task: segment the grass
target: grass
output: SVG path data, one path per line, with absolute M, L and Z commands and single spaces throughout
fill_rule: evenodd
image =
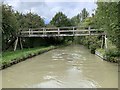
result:
M 103 55 L 104 55 L 106 51 L 107 50 L 111 49 L 116 49 L 116 46 L 113 44 L 112 43 L 110 40 L 107 40 L 107 49 L 105 50 L 106 49 L 103 49 L 99 48 L 95 50 L 99 52 Z
M 29 56 L 30 55 L 39 54 L 37 53 L 42 52 L 55 48 L 55 46 L 50 46 L 46 47 L 42 47 L 32 48 L 20 50 L 12 51 L 3 52 L 2 54 L 2 58 L 1 62 L 3 65 L 8 64 L 12 61 L 24 58 Z
M 117 48 L 110 40 L 107 40 L 107 47 L 108 45 L 107 49 L 103 49 L 99 48 L 95 50 L 100 53 L 105 59 L 106 60 L 112 62 L 118 62 L 119 51 L 118 53 Z
M 99 48 L 95 50 L 97 51 L 103 55 L 104 57 L 105 53 L 105 49 L 104 49 Z
M 11 51 L 2 52 L 4 53 L 0 54 L 1 58 L 0 56 L 0 69 L 4 69 L 12 65 L 20 62 L 27 59 L 28 58 L 32 58 L 32 57 L 45 52 L 49 51 L 49 50 L 57 48 L 66 46 L 72 44 L 70 43 L 65 43 L 65 44 L 53 46 L 47 46 L 32 48 L 25 49 L 21 50 Z

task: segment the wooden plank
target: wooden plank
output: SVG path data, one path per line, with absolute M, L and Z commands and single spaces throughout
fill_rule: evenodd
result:
M 75 33 L 74 27 L 73 26 L 73 36 Z
M 19 29 L 23 31 L 25 30 L 25 31 L 30 29 L 30 30 L 34 31 L 35 30 L 43 30 L 45 28 L 47 30 L 55 30 L 56 29 L 57 31 L 58 28 L 61 29 L 70 29 L 71 28 L 72 30 L 73 26 L 69 27 L 57 27 L 47 28 L 44 27 L 40 28 L 31 28 L 27 29 L 29 28 L 25 28 Z M 82 28 L 84 27 L 74 26 L 74 28 Z
M 57 34 L 52 34 L 50 35 L 51 34 L 43 35 L 38 34 L 40 35 L 35 34 L 31 35 L 22 35 L 19 37 L 48 37 L 61 36 L 89 36 L 89 32 L 88 34 L 73 34 L 75 35 L 71 34 L 59 34 L 61 35 Z M 101 35 L 103 34 L 91 34 L 91 36 L 94 35 L 94 36 Z
M 58 37 L 60 34 L 60 29 L 58 27 Z
M 50 32 L 58 32 L 58 30 L 54 31 L 23 31 L 20 33 L 37 33 Z M 59 32 L 85 32 L 89 30 L 87 30 L 59 30 Z
M 14 50 L 15 52 L 17 47 L 18 41 L 18 36 L 15 42 Z
M 97 33 L 97 31 L 93 29 L 94 30 L 59 30 L 59 32 L 81 32 L 92 31 L 96 31 Z M 30 31 L 21 31 L 21 33 L 37 33 L 50 32 L 58 32 L 58 30 L 54 31 L 32 31 L 28 30 Z M 101 32 L 102 32 L 102 31 L 101 30 Z
M 63 29 L 71 29 L 69 28 L 73 29 L 73 27 L 77 29 L 81 28 L 85 28 L 86 27 L 76 26 L 71 26 L 69 27 L 54 27 L 48 28 L 44 27 L 36 28 L 24 28 L 18 29 L 24 31 L 29 30 L 29 29 L 33 31 L 38 30 L 43 30 L 45 28 L 47 30 L 55 30 L 56 29 L 57 30 L 59 28 L 60 30 Z M 100 29 L 97 30 L 102 31 Z M 87 30 L 90 28 L 88 27 L 89 28 L 85 30 Z M 95 30 L 96 30 L 96 29 L 95 28 Z

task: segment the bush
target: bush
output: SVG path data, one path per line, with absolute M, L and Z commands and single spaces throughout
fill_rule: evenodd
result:
M 118 58 L 120 57 L 120 51 L 119 51 L 115 48 L 111 48 L 113 49 L 109 49 L 105 52 L 105 56 L 106 60 L 113 62 L 118 62 Z
M 111 56 L 115 57 L 119 57 L 120 55 L 120 51 L 118 51 L 118 50 L 114 48 L 115 49 L 108 49 L 105 54 L 108 56 L 110 56 L 113 57 Z
M 95 44 L 90 44 L 89 49 L 90 47 L 90 52 L 93 54 L 95 54 L 95 49 L 96 51 L 97 45 Z
M 95 54 L 95 51 L 96 49 L 101 47 L 101 41 L 99 37 L 101 36 L 84 36 L 86 37 L 81 37 L 80 40 L 80 44 L 82 44 L 88 48 L 89 50 L 90 48 L 90 52 L 93 54 Z
M 90 48 L 90 52 L 93 54 L 95 54 L 95 52 L 96 48 Z

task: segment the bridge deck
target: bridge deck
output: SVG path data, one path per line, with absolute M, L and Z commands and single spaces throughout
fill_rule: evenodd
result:
M 60 27 L 58 28 L 44 28 L 30 29 L 21 30 L 18 36 L 19 37 L 60 37 L 75 36 L 81 36 L 96 35 L 104 35 L 104 33 L 105 32 L 101 31 L 94 29 L 89 29 L 91 28 L 85 29 L 81 29 L 74 27 L 66 27 L 62 28 L 64 27 Z

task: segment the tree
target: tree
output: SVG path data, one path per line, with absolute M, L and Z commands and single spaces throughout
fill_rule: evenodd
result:
M 98 28 L 103 28 L 107 34 L 108 38 L 116 45 L 119 50 L 120 50 L 120 24 L 118 20 L 119 20 L 119 16 L 120 16 L 119 10 L 120 2 L 97 2 L 98 7 L 97 8 L 95 18 L 96 16 L 96 21 L 97 21 L 96 23 Z
M 22 14 L 18 12 L 16 12 L 16 16 L 18 21 L 20 25 L 20 28 L 36 28 L 45 26 L 44 20 L 39 16 L 36 14 L 30 12 L 25 15 L 26 14 Z
M 10 46 L 14 44 L 14 40 L 15 41 L 17 36 L 15 35 L 17 35 L 20 28 L 36 28 L 45 26 L 44 21 L 39 15 L 32 13 L 31 12 L 26 14 L 19 13 L 17 10 L 15 13 L 11 6 L 3 4 L 2 5 L 2 49 L 5 50 L 9 48 Z
M 26 14 L 21 14 L 23 13 L 16 12 L 15 14 L 19 23 L 19 28 L 28 28 L 26 29 L 31 28 L 40 28 L 45 26 L 44 20 L 38 15 L 30 12 Z M 43 42 L 42 39 L 34 38 L 25 38 L 23 44 L 24 47 L 30 47 L 31 48 L 38 45 L 41 45 L 41 42 Z
M 88 10 L 87 12 L 86 8 L 83 8 L 81 15 L 82 21 L 84 21 L 89 15 Z
M 77 26 L 81 21 L 81 13 L 71 18 L 71 21 L 73 26 Z
M 87 22 L 88 20 L 89 19 L 90 21 L 90 18 L 89 18 L 88 18 L 89 14 L 87 10 L 86 9 L 85 7 L 81 12 L 82 13 L 75 15 L 77 16 L 72 17 L 71 20 L 73 26 L 79 25 L 83 24 L 82 25 L 86 23 L 86 17 L 87 19 L 88 17 Z
M 90 25 L 90 28 L 94 28 L 95 30 L 96 26 L 95 24 L 96 24 L 94 15 L 91 16 L 93 17 L 88 17 L 80 24 L 85 27 L 89 27 Z
M 15 36 L 16 38 L 16 33 L 17 33 L 19 26 L 18 28 L 18 23 L 16 18 L 15 15 L 14 11 L 13 11 L 11 6 L 6 5 L 2 4 L 2 42 L 3 46 L 2 44 L 3 48 L 2 46 L 3 50 L 5 47 L 6 46 L 8 45 L 9 41 L 13 39 Z
M 56 13 L 56 14 L 52 19 L 50 22 L 51 24 L 56 26 L 57 27 L 71 26 L 71 22 L 70 19 L 68 19 L 66 15 L 61 12 L 60 12 Z

